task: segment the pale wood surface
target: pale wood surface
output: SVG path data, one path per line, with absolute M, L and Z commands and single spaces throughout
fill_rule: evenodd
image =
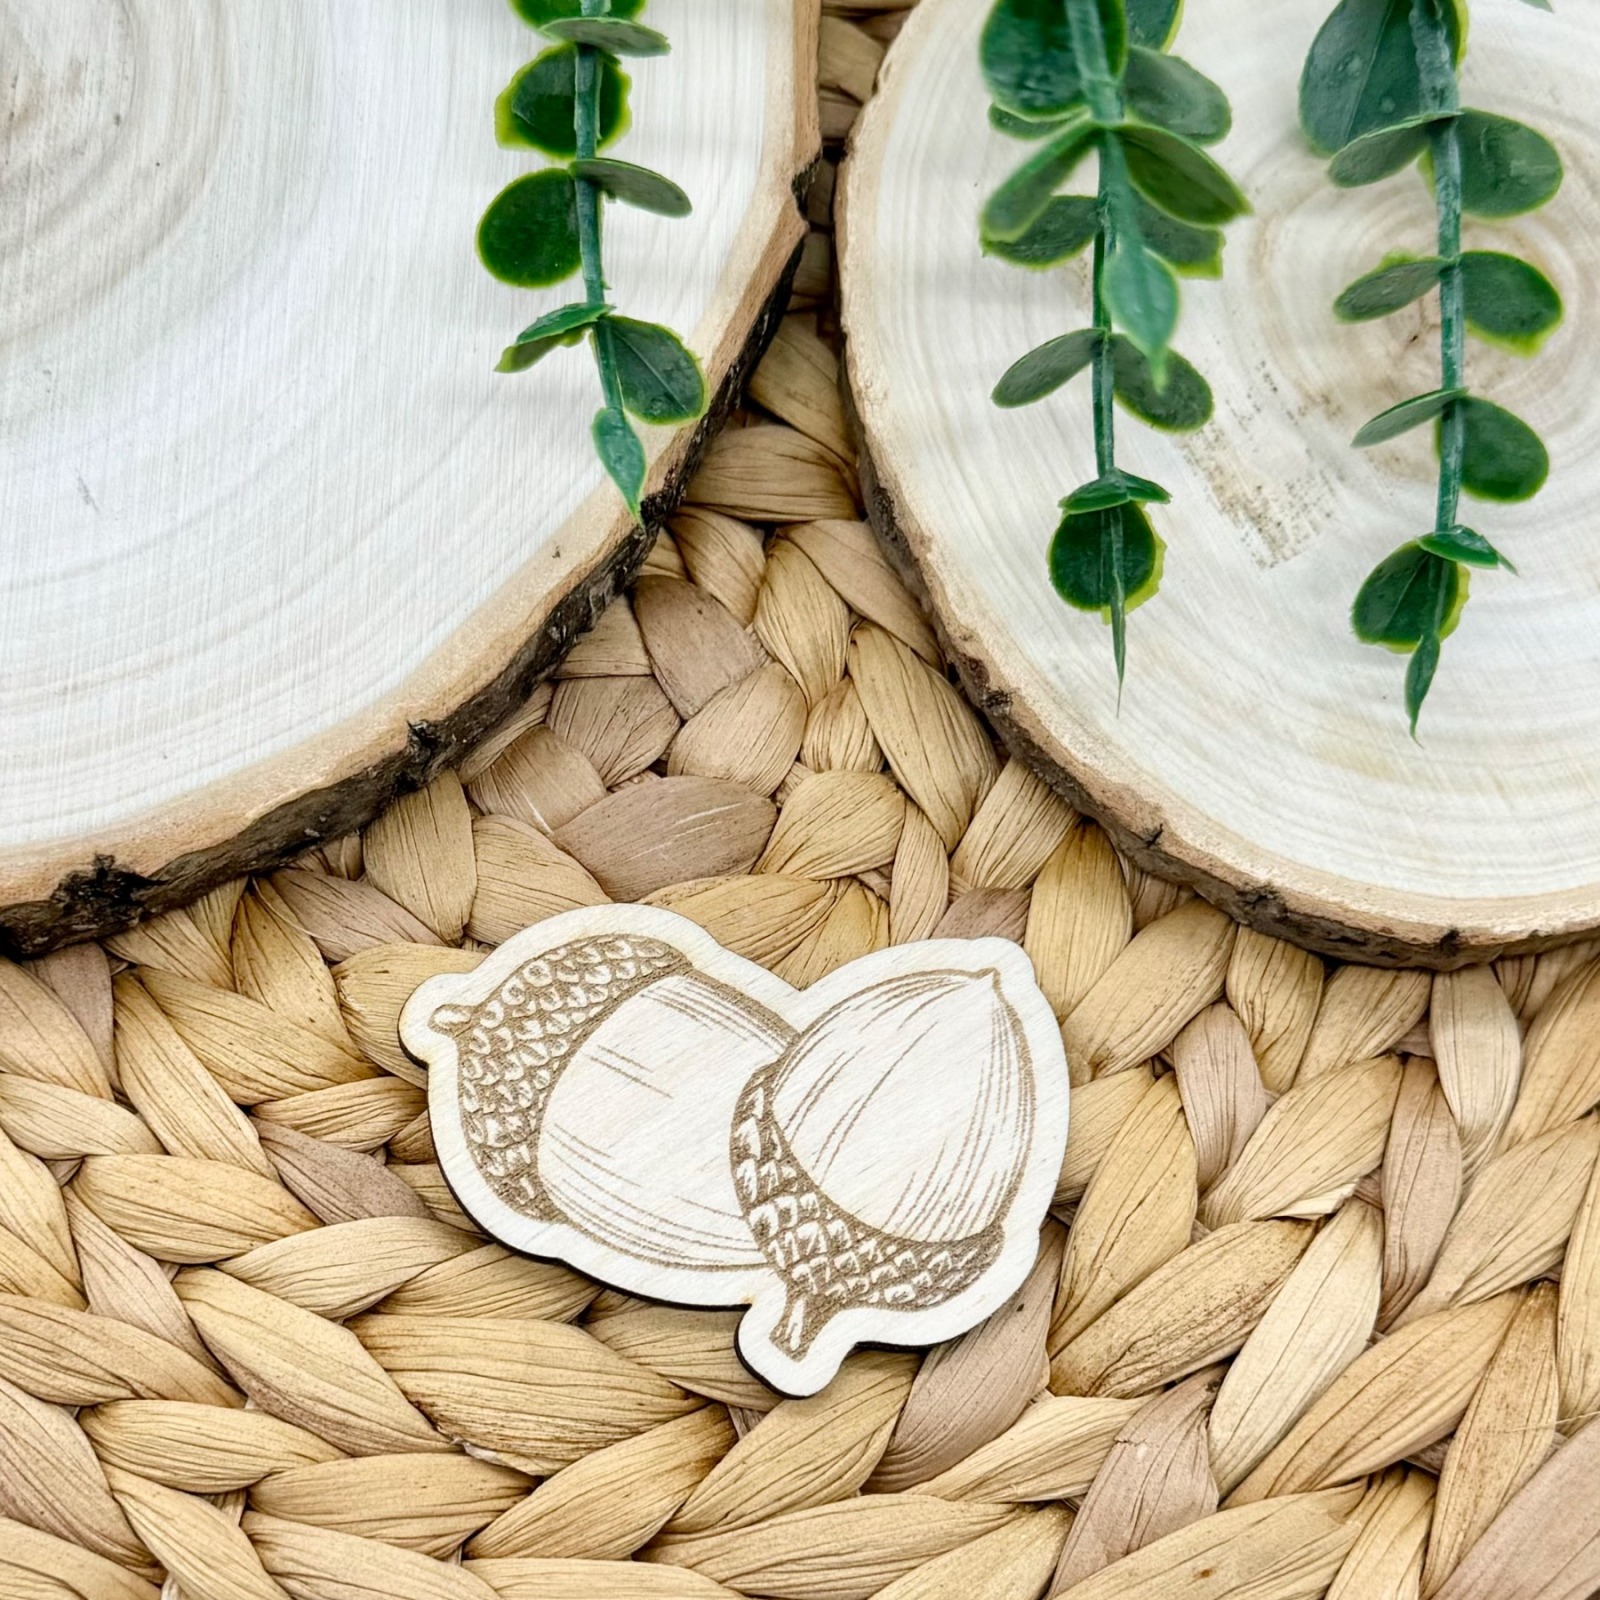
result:
M 1600 74 L 1593 5 L 1536 16 L 1516 0 L 1477 3 L 1464 83 L 1468 103 L 1529 120 L 1556 138 L 1568 163 L 1564 188 L 1547 210 L 1506 222 L 1468 222 L 1468 247 L 1517 251 L 1542 265 L 1566 297 L 1566 323 L 1531 362 L 1470 344 L 1472 385 L 1530 419 L 1552 450 L 1551 483 L 1526 506 L 1467 505 L 1464 514 L 1517 560 L 1523 576 L 1481 575 L 1425 710 L 1420 747 L 1408 740 L 1401 700 L 1404 663 L 1351 637 L 1347 607 L 1364 574 L 1393 546 L 1431 527 L 1434 463 L 1423 434 L 1362 454 L 1348 443 L 1366 417 L 1437 382 L 1434 306 L 1355 328 L 1334 321 L 1334 295 L 1393 248 L 1430 248 L 1432 203 L 1415 175 L 1362 191 L 1335 191 L 1295 130 L 1298 67 L 1327 7 L 1319 3 L 1263 9 L 1244 0 L 1193 0 L 1175 48 L 1229 91 L 1236 127 L 1218 155 L 1249 192 L 1257 213 L 1230 228 L 1222 283 L 1186 281 L 1177 346 L 1208 376 L 1218 401 L 1213 425 L 1183 440 L 1119 419 L 1122 462 L 1173 489 L 1157 525 L 1168 544 L 1162 592 L 1130 619 L 1129 675 L 1119 714 L 1108 629 L 1056 600 L 1044 569 L 1058 499 L 1094 471 L 1086 380 L 1023 412 L 1000 412 L 988 400 L 993 381 L 1023 350 L 1086 321 L 1087 287 L 1075 269 L 1034 275 L 980 255 L 976 211 L 1023 147 L 988 131 L 975 45 L 986 7 L 963 0 L 924 0 L 891 51 L 879 95 L 859 128 L 845 179 L 842 276 L 850 378 L 878 489 L 873 514 L 918 569 L 971 686 L 1016 743 L 1113 827 L 1142 863 L 1201 887 L 1242 918 L 1356 958 L 1447 963 L 1572 936 L 1600 922 L 1600 547 L 1591 532 L 1600 408 L 1586 358 L 1600 330 L 1600 289 L 1587 261 L 1600 187 L 1600 135 L 1591 112 Z
M 210 0 L 149 0 L 110 10 L 89 0 L 2 0 L 0 25 L 0 528 L 0 905 L 19 944 L 110 926 L 334 826 L 343 831 L 503 716 L 613 590 L 644 548 L 593 457 L 587 426 L 599 400 L 587 352 L 564 352 L 519 379 L 492 373 L 501 346 L 573 285 L 529 294 L 489 279 L 472 248 L 477 218 L 499 187 L 543 158 L 496 147 L 493 98 L 539 42 L 501 0 L 227 7 Z M 626 159 L 670 173 L 696 203 L 685 222 L 608 206 L 605 261 L 617 305 L 679 328 L 705 362 L 714 390 L 740 378 L 802 229 L 794 186 L 816 154 L 815 0 L 657 0 L 649 19 L 672 38 L 673 56 L 636 64 Z M 649 430 L 657 509 L 680 482 L 696 430 Z M 89 868 L 52 906 L 32 905 Z
M 1014 1295 L 1037 1258 L 1040 1226 L 1057 1184 L 1067 1130 L 1068 1068 L 1053 1013 L 1018 945 L 999 939 L 931 940 L 879 951 L 846 964 L 803 991 L 721 946 L 692 921 L 660 908 L 616 904 L 565 912 L 512 936 L 471 973 L 430 976 L 407 1001 L 398 1025 L 405 1046 L 428 1064 L 433 1141 L 453 1190 L 476 1221 L 519 1250 L 563 1261 L 629 1292 L 689 1305 L 751 1306 L 738 1335 L 743 1359 L 777 1390 L 810 1395 L 830 1381 L 855 1343 L 931 1344 L 963 1335 Z

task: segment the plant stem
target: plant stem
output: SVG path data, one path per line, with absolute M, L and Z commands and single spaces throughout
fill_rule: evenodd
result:
M 601 234 L 601 192 L 594 183 L 579 177 L 575 182 L 578 231 L 586 303 L 592 306 L 605 302 L 605 288 Z M 579 44 L 575 69 L 575 130 L 576 156 L 580 161 L 594 158 L 598 147 L 600 80 L 599 54 L 594 47 Z M 606 406 L 615 412 L 621 410 L 621 392 L 607 330 L 602 321 L 593 328 L 593 345 Z M 583 16 L 599 16 L 605 13 L 606 0 L 581 0 Z
M 1465 304 L 1461 249 L 1461 157 L 1458 123 L 1453 119 L 1436 127 L 1431 138 L 1438 210 L 1438 253 L 1446 264 L 1440 279 L 1441 321 L 1441 387 L 1451 389 L 1465 387 Z M 1464 470 L 1465 444 L 1465 417 L 1460 403 L 1452 403 L 1441 418 L 1439 483 L 1436 516 L 1436 531 L 1445 531 L 1456 525 Z
M 1114 367 L 1112 356 L 1112 321 L 1104 290 L 1105 267 L 1111 244 L 1111 227 L 1106 195 L 1105 155 L 1102 148 L 1100 186 L 1098 203 L 1099 223 L 1094 242 L 1092 281 L 1093 324 L 1101 336 L 1093 358 L 1092 375 L 1093 407 L 1097 471 L 1101 477 L 1110 473 L 1115 465 Z
M 1462 164 L 1459 130 L 1459 85 L 1445 24 L 1435 0 L 1412 0 L 1411 25 L 1424 109 L 1441 117 L 1430 132 L 1437 216 L 1437 253 L 1444 265 L 1440 277 L 1441 333 L 1441 387 L 1449 390 L 1465 387 L 1465 301 L 1461 257 L 1462 235 Z M 1436 512 L 1436 531 L 1444 532 L 1456 525 L 1464 470 L 1465 418 L 1459 403 L 1448 405 L 1440 421 L 1440 467 Z

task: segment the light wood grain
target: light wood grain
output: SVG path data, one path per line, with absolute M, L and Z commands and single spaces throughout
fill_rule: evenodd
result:
M 502 0 L 398 8 L 372 0 L 326 9 L 299 0 L 240 12 L 191 0 L 138 0 L 109 14 L 92 0 L 5 0 L 0 9 L 0 335 L 0 528 L 0 940 L 30 951 L 121 924 L 365 821 L 388 798 L 436 772 L 508 713 L 637 565 L 647 543 L 595 462 L 586 424 L 597 402 L 591 362 L 579 351 L 512 380 L 491 371 L 502 345 L 571 286 L 529 295 L 488 278 L 472 249 L 477 217 L 498 190 L 539 158 L 495 145 L 493 99 L 539 43 Z M 617 205 L 607 210 L 606 276 L 620 308 L 676 326 L 703 360 L 722 414 L 770 330 L 770 305 L 804 231 L 795 186 L 816 155 L 816 0 L 657 0 L 649 19 L 673 40 L 672 57 L 636 64 L 626 159 L 669 172 L 695 200 L 693 218 L 675 222 Z M 651 430 L 647 517 L 669 509 L 708 429 Z
M 1336 293 L 1393 249 L 1430 247 L 1434 208 L 1416 176 L 1357 191 L 1336 191 L 1296 130 L 1296 70 L 1327 8 L 1286 7 L 1267 32 L 1250 0 L 1193 0 L 1175 48 L 1231 94 L 1235 129 L 1218 156 L 1242 180 L 1256 212 L 1229 230 L 1223 281 L 1186 281 L 1177 347 L 1207 375 L 1217 399 L 1215 422 L 1183 439 L 1120 421 L 1121 460 L 1173 490 L 1157 528 L 1168 544 L 1162 591 L 1130 620 L 1128 680 L 1119 711 L 1108 629 L 1055 598 L 1044 565 L 1060 497 L 1093 474 L 1091 407 L 1082 381 L 1026 411 L 999 411 L 988 398 L 996 378 L 1025 350 L 1088 320 L 1080 269 L 1031 275 L 980 253 L 976 212 L 1025 148 L 988 130 L 976 46 L 986 7 L 961 0 L 923 0 L 892 48 L 841 185 L 841 276 L 849 376 L 865 442 L 869 509 L 923 581 L 975 697 L 1073 799 L 1107 822 L 1137 862 L 1200 888 L 1242 919 L 1346 957 L 1447 966 L 1575 936 L 1600 922 L 1600 702 L 1590 690 L 1600 613 L 1600 556 L 1589 530 L 1598 471 L 1591 445 L 1600 409 L 1585 357 L 1600 324 L 1600 290 L 1584 259 L 1600 194 L 1600 135 L 1587 111 L 1600 80 L 1590 18 L 1571 8 L 1534 26 L 1517 0 L 1481 0 L 1463 75 L 1467 102 L 1544 127 L 1562 147 L 1567 179 L 1554 204 L 1532 217 L 1468 224 L 1468 247 L 1515 251 L 1541 264 L 1564 293 L 1567 320 L 1534 362 L 1472 343 L 1471 382 L 1530 420 L 1548 440 L 1554 466 L 1547 490 L 1530 505 L 1469 510 L 1523 566 L 1520 580 L 1484 577 L 1446 654 L 1416 745 L 1406 736 L 1400 662 L 1351 636 L 1347 608 L 1364 575 L 1391 547 L 1431 527 L 1435 465 L 1422 435 L 1364 454 L 1349 441 L 1365 418 L 1436 383 L 1430 306 L 1361 327 L 1339 325 L 1330 308 Z

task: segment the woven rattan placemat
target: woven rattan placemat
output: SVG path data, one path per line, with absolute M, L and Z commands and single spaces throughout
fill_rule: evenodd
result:
M 862 525 L 829 328 L 828 169 L 790 315 L 755 379 L 748 417 L 719 439 L 641 577 L 490 747 L 353 838 L 111 940 L 0 974 L 0 1594 L 14 1600 L 228 1600 L 603 1600 L 613 1597 L 941 1600 L 1140 1597 L 1584 1597 L 1600 1580 L 1600 1179 L 1600 963 L 1592 946 L 1445 976 L 1325 966 L 1124 865 L 1103 835 L 1003 753 L 945 674 L 935 637 Z M 1013 1303 L 965 1338 L 927 1354 L 860 1352 L 818 1398 L 783 1402 L 745 1373 L 731 1347 L 736 1315 L 651 1307 L 486 1242 L 451 1200 L 432 1150 L 420 1071 L 398 1049 L 396 1012 L 411 989 L 547 914 L 612 898 L 668 905 L 798 986 L 867 951 L 937 933 L 1018 939 L 1062 1019 L 1076 1082 L 1070 1145 L 1035 1273 Z M 868 92 L 895 10 L 860 6 L 824 22 L 824 124 L 837 141 Z

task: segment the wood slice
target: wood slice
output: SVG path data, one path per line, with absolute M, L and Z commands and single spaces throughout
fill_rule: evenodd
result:
M 210 0 L 0 0 L 0 418 L 0 942 L 23 952 L 110 929 L 364 821 L 397 791 L 422 781 L 503 717 L 636 567 L 648 542 L 595 462 L 587 430 L 599 393 L 587 351 L 562 352 L 519 378 L 493 373 L 501 346 L 572 287 L 529 293 L 491 280 L 473 250 L 477 218 L 500 188 L 543 158 L 495 145 L 494 98 L 540 43 L 501 0 L 399 5 L 380 0 L 235 8 Z M 700 428 L 650 430 L 646 522 L 660 518 L 759 351 L 805 228 L 795 198 L 820 147 L 815 104 L 816 0 L 656 0 L 649 19 L 672 39 L 673 55 L 631 65 L 633 126 L 618 153 L 677 179 L 696 204 L 687 221 L 608 206 L 605 265 L 618 308 L 674 326 L 702 358 L 718 401 Z
M 987 4 L 924 0 L 891 50 L 879 96 L 859 126 L 842 191 L 841 277 L 849 369 L 875 520 L 921 579 L 975 696 L 1041 771 L 1107 824 L 1140 864 L 1195 886 L 1242 919 L 1349 959 L 1448 966 L 1570 939 L 1600 926 L 1600 548 L 1589 529 L 1600 484 L 1600 398 L 1583 357 L 1600 335 L 1600 286 L 1587 263 L 1600 189 L 1600 51 L 1583 8 L 1537 18 L 1517 0 L 1480 0 L 1463 80 L 1466 103 L 1533 122 L 1557 138 L 1567 165 L 1565 185 L 1549 208 L 1511 221 L 1467 222 L 1468 247 L 1512 251 L 1541 264 L 1566 297 L 1566 322 L 1533 361 L 1470 344 L 1469 381 L 1541 430 L 1554 462 L 1548 487 L 1528 505 L 1465 508 L 1523 573 L 1480 575 L 1412 743 L 1402 707 L 1404 661 L 1351 636 L 1348 606 L 1367 572 L 1394 547 L 1432 527 L 1435 461 L 1422 433 L 1361 453 L 1349 441 L 1368 416 L 1438 383 L 1436 301 L 1361 327 L 1335 321 L 1334 296 L 1391 250 L 1432 248 L 1433 201 L 1415 174 L 1364 190 L 1336 191 L 1296 128 L 1297 73 L 1327 7 L 1313 2 L 1264 13 L 1252 0 L 1193 0 L 1174 48 L 1231 94 L 1235 129 L 1217 153 L 1250 194 L 1256 213 L 1230 228 L 1222 282 L 1186 282 L 1177 346 L 1210 379 L 1217 415 L 1200 433 L 1176 439 L 1119 416 L 1119 457 L 1174 492 L 1156 520 L 1168 546 L 1161 592 L 1130 618 L 1128 680 L 1119 708 L 1108 628 L 1056 598 L 1045 569 L 1059 499 L 1095 470 L 1086 377 L 1024 412 L 995 409 L 989 390 L 1017 355 L 1089 320 L 1082 268 L 1032 274 L 981 255 L 976 214 L 1025 148 L 989 130 L 976 50 Z

